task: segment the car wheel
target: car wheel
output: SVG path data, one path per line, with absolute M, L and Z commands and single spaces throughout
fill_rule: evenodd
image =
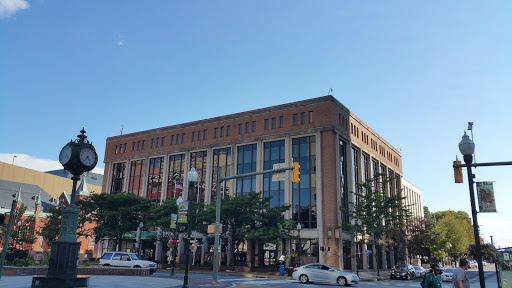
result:
M 337 283 L 340 286 L 346 286 L 347 284 L 347 279 L 345 277 L 341 276 L 339 278 L 338 276 Z
M 142 267 L 138 265 L 134 265 L 136 266 L 133 266 L 133 268 L 140 268 Z
M 110 264 L 103 264 L 103 266 L 110 266 Z
M 304 284 L 305 284 L 309 283 L 309 279 L 307 275 L 303 274 L 299 276 L 299 281 Z

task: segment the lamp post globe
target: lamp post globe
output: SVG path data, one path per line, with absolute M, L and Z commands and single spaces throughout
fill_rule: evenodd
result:
M 462 137 L 462 139 L 459 144 L 459 149 L 462 155 L 464 156 L 468 155 L 472 155 L 474 152 L 475 146 L 474 142 L 470 139 L 468 135 L 464 132 L 464 134 Z

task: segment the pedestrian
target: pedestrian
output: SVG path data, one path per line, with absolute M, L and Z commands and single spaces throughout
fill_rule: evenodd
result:
M 469 278 L 466 272 L 468 268 L 469 263 L 466 258 L 462 258 L 459 263 L 459 267 L 455 269 L 455 270 L 452 275 L 453 287 L 456 288 L 470 288 L 470 283 Z
M 438 264 L 433 264 L 432 267 L 432 273 L 427 274 L 423 288 L 442 288 L 442 283 L 440 274 L 442 273 Z

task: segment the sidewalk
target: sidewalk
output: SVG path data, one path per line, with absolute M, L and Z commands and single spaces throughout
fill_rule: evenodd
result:
M 156 275 L 150 276 L 123 276 L 91 275 L 88 287 L 95 288 L 162 288 L 181 287 L 183 284 L 182 270 L 176 270 L 180 275 L 173 277 L 169 277 L 168 274 L 160 276 Z M 223 276 L 255 278 L 291 279 L 285 272 L 285 276 L 274 275 L 267 272 L 244 272 L 240 271 L 228 272 L 221 271 L 218 279 L 222 281 L 219 285 L 211 286 L 212 279 L 208 277 L 189 277 L 189 287 L 205 287 L 228 288 L 232 288 L 236 287 L 230 279 L 223 279 Z M 7 276 L 3 275 L 0 281 L 0 288 L 30 288 L 32 281 L 32 276 Z M 377 272 L 359 272 L 360 281 L 377 281 Z M 193 274 L 211 275 L 211 270 L 198 270 L 189 271 Z M 386 271 L 380 271 L 381 279 L 385 279 Z M 158 272 L 167 272 L 165 269 Z

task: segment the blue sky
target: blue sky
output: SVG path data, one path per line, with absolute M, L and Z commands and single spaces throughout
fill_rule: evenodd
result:
M 100 157 L 99 168 L 103 167 L 105 141 L 108 135 L 118 135 L 124 123 L 124 133 L 133 132 L 296 101 L 326 95 L 331 87 L 335 97 L 402 152 L 404 177 L 423 190 L 425 203 L 433 212 L 448 209 L 470 211 L 467 175 L 464 184 L 454 184 L 452 162 L 459 153 L 458 146 L 468 121 L 473 121 L 477 162 L 512 161 L 511 134 L 506 130 L 510 116 L 512 84 L 512 1 L 318 1 L 50 1 L 0 0 L 0 161 L 11 163 L 13 155 L 26 155 L 15 160 L 42 159 L 54 166 L 60 150 L 84 126 Z M 480 229 L 488 242 L 491 234 L 500 246 L 512 246 L 512 198 L 509 183 L 510 166 L 476 168 L 476 181 L 494 181 L 498 213 L 479 215 Z

